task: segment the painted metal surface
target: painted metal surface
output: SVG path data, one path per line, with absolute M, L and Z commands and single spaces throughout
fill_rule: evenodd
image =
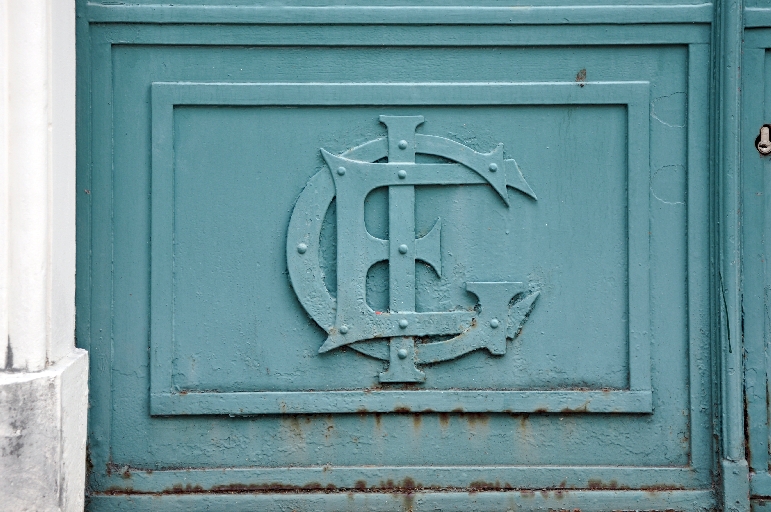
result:
M 769 426 L 769 389 L 771 374 L 769 370 L 768 346 L 771 341 L 769 334 L 769 289 L 768 246 L 771 205 L 768 198 L 771 193 L 771 164 L 766 152 L 761 152 L 751 134 L 758 133 L 771 116 L 771 29 L 767 28 L 755 28 L 746 32 L 743 56 L 743 107 L 742 130 L 747 136 L 742 139 L 742 150 L 744 177 L 744 237 L 744 332 L 746 409 L 748 433 L 747 454 L 751 472 L 751 491 L 754 498 L 771 498 L 771 474 L 769 470 L 769 440 L 771 433 Z M 765 510 L 768 503 L 761 499 L 753 504 L 754 510 Z
M 78 295 L 78 341 L 91 352 L 90 483 L 92 510 L 288 507 L 336 510 L 559 508 L 709 509 L 714 506 L 713 395 L 714 283 L 710 276 L 712 189 L 705 141 L 709 138 L 710 4 L 645 6 L 544 6 L 500 22 L 501 9 L 489 4 L 471 14 L 462 6 L 385 7 L 382 25 L 362 26 L 363 6 L 335 6 L 336 24 L 324 8 L 216 6 L 213 11 L 184 2 L 177 6 L 80 4 L 79 248 Z M 573 14 L 582 23 L 556 27 L 555 12 Z M 231 25 L 225 18 L 243 10 L 256 17 Z M 454 27 L 463 12 L 475 23 Z M 154 9 L 160 23 L 146 23 Z
M 367 142 L 339 157 L 321 150 L 329 171 L 323 170 L 310 180 L 315 185 L 299 198 L 290 221 L 287 243 L 287 258 L 294 289 L 306 310 L 329 334 L 319 353 L 346 346 L 376 358 L 389 361 L 388 370 L 379 374 L 380 382 L 423 382 L 426 374 L 414 366 L 450 360 L 482 348 L 495 355 L 505 355 L 507 337 L 513 338 L 521 328 L 539 292 L 524 293 L 528 289 L 522 282 L 465 282 L 465 289 L 477 296 L 480 314 L 469 311 L 415 313 L 415 266 L 418 261 L 425 263 L 441 278 L 441 218 L 437 218 L 427 234 L 415 238 L 415 186 L 489 184 L 509 206 L 507 184 L 535 198 L 513 159 L 503 160 L 503 143 L 489 153 L 481 153 L 447 138 L 415 133 L 415 128 L 424 122 L 423 116 L 380 116 L 379 120 L 388 128 L 388 138 Z M 304 229 L 304 219 L 322 219 L 335 197 L 337 201 L 337 298 L 326 290 L 322 268 L 318 260 L 305 263 L 320 251 L 321 222 L 311 223 L 312 229 Z M 364 219 L 365 197 L 380 187 L 388 187 L 389 241 L 368 234 Z M 366 277 L 370 267 L 382 261 L 388 261 L 389 287 L 389 311 L 374 311 L 366 302 Z M 461 165 L 415 163 L 416 154 L 432 155 L 454 161 Z M 415 336 L 432 337 L 454 335 L 451 339 L 415 344 Z M 335 191 L 326 195 L 327 201 L 304 200 L 318 195 L 323 187 L 330 191 L 329 176 Z M 373 163 L 354 159 L 357 152 L 367 152 L 371 162 L 388 157 L 388 163 Z M 389 338 L 387 348 L 375 339 Z M 334 316 L 334 323 L 326 321 L 329 316 Z

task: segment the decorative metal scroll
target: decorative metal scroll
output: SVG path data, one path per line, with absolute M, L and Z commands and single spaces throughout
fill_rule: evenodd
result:
M 433 227 L 425 236 L 415 238 L 415 187 L 429 185 L 489 185 L 509 207 L 508 186 L 536 200 L 535 195 L 513 159 L 503 159 L 503 143 L 489 153 L 479 153 L 464 145 L 446 138 L 415 133 L 424 120 L 422 116 L 380 116 L 380 120 L 387 128 L 389 136 L 373 140 L 339 155 L 320 150 L 328 167 L 312 177 L 298 199 L 290 220 L 287 243 L 287 262 L 293 288 L 306 311 L 329 334 L 319 353 L 347 346 L 369 356 L 390 362 L 387 370 L 380 374 L 380 382 L 423 382 L 426 374 L 416 366 L 450 360 L 482 348 L 495 355 L 505 355 L 508 340 L 516 337 L 539 294 L 522 282 L 465 282 L 466 290 L 479 298 L 473 311 L 415 312 L 415 261 L 423 261 L 442 277 L 441 219 L 437 219 Z M 325 285 L 319 254 L 320 236 L 326 212 L 335 197 L 337 204 L 337 298 L 333 297 Z M 389 241 L 374 237 L 365 229 L 364 200 L 370 192 L 379 187 L 387 187 L 389 196 Z M 375 312 L 366 301 L 366 276 L 371 266 L 382 261 L 389 261 L 389 311 Z M 438 156 L 456 163 L 415 163 L 415 153 Z M 416 336 L 429 341 L 416 344 Z M 453 336 L 435 342 L 431 338 Z M 386 157 L 388 163 L 374 163 Z

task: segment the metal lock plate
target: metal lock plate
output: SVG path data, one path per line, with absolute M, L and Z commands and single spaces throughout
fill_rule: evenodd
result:
M 755 141 L 755 146 L 759 153 L 764 156 L 771 154 L 771 125 L 765 124 L 761 127 L 760 132 Z

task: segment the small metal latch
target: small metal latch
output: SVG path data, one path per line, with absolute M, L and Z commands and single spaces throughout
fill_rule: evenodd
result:
M 755 144 L 756 148 L 760 154 L 764 156 L 771 154 L 771 125 L 765 124 L 760 128 L 760 133 L 756 139 Z

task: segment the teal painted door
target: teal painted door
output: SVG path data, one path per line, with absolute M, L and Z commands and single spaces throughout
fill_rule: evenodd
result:
M 771 374 L 767 352 L 771 336 L 769 318 L 769 293 L 771 284 L 768 263 L 769 250 L 768 246 L 771 208 L 769 201 L 771 182 L 768 175 L 771 170 L 768 154 L 760 139 L 761 129 L 771 118 L 771 31 L 761 22 L 746 31 L 743 61 L 743 126 L 742 149 L 744 176 L 744 260 L 745 273 L 744 292 L 745 328 L 744 341 L 746 354 L 745 363 L 747 424 L 750 428 L 747 447 L 748 461 L 752 472 L 751 491 L 753 498 L 771 497 L 771 474 L 769 470 L 769 413 L 769 386 Z M 759 510 L 766 510 L 769 504 L 763 500 L 753 502 Z
M 714 506 L 710 290 L 710 178 L 707 152 L 711 5 L 654 6 L 641 9 L 544 7 L 522 11 L 482 6 L 294 7 L 86 4 L 80 3 L 80 89 L 78 341 L 91 352 L 90 510 L 303 510 L 708 509 Z

